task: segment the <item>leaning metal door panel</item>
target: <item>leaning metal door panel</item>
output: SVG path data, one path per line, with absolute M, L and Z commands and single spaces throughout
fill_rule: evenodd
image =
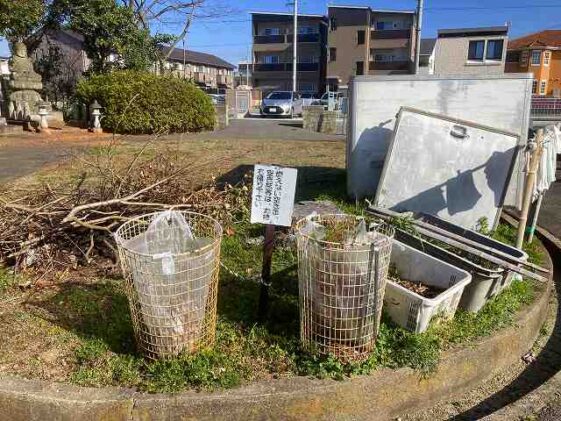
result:
M 480 218 L 486 218 L 491 226 L 498 220 L 515 160 L 519 138 L 516 134 L 440 115 L 404 107 L 400 111 L 396 127 L 384 165 L 375 201 L 377 206 L 397 211 L 416 211 L 435 215 L 467 228 L 475 228 Z

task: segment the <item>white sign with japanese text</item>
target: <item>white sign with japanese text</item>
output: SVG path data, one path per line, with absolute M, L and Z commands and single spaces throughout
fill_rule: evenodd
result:
M 264 165 L 255 165 L 254 172 L 251 217 L 251 223 L 260 223 L 281 226 L 291 226 L 295 195 L 297 174 L 296 169 Z

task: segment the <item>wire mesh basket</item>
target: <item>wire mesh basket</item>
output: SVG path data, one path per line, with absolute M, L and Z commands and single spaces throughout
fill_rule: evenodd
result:
M 300 320 L 300 332 L 302 344 L 307 350 L 325 355 L 330 354 L 344 360 L 360 360 L 368 357 L 373 349 L 378 331 L 391 254 L 394 231 L 392 227 L 384 224 L 378 226 L 359 241 L 332 241 L 327 237 L 317 236 L 310 227 L 315 224 L 319 227 L 336 223 L 347 228 L 348 233 L 343 233 L 342 237 L 352 237 L 360 218 L 346 215 L 314 215 L 301 220 L 296 224 L 298 253 Z
M 152 359 L 171 357 L 183 352 L 192 353 L 200 349 L 212 346 L 215 340 L 217 295 L 222 228 L 218 222 L 207 216 L 191 212 L 167 211 L 169 212 L 147 214 L 133 219 L 122 225 L 115 234 L 121 262 L 137 345 L 147 358 Z

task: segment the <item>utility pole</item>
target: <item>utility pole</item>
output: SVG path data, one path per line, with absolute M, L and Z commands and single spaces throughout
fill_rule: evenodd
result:
M 185 42 L 185 36 L 182 41 L 183 55 L 183 79 L 186 79 L 186 59 Z
M 416 44 L 415 51 L 414 70 L 414 74 L 418 74 L 419 72 L 420 51 L 421 43 L 422 19 L 423 19 L 423 8 L 424 0 L 418 0 L 417 12 L 416 16 L 417 20 L 416 25 Z
M 298 0 L 294 0 L 294 18 L 293 41 L 293 92 L 297 92 L 298 88 L 297 81 L 297 74 L 298 54 L 297 50 L 298 42 Z
M 249 86 L 249 80 L 250 62 L 250 50 L 248 46 L 246 66 L 246 86 Z

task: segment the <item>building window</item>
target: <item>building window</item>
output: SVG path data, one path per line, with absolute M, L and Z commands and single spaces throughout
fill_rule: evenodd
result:
M 532 51 L 531 56 L 531 65 L 540 65 L 541 63 L 541 51 Z
M 299 56 L 298 61 L 301 63 L 317 63 L 318 61 L 317 57 L 313 56 Z
M 298 33 L 302 35 L 309 34 L 313 34 L 317 33 L 317 32 L 313 26 L 302 26 L 298 28 Z
M 527 50 L 525 50 L 521 52 L 520 57 L 520 66 L 527 66 L 528 64 L 529 55 L 529 51 Z
M 519 63 L 520 61 L 520 52 L 518 51 L 508 51 L 506 57 L 506 62 L 511 63 Z
M 542 80 L 540 83 L 540 95 L 544 95 L 546 94 L 547 82 L 548 81 Z
M 356 75 L 363 75 L 364 73 L 364 62 L 362 61 L 357 61 L 356 64 Z
M 503 48 L 504 42 L 501 38 L 501 40 L 488 40 L 486 48 L 486 54 L 485 56 L 487 60 L 495 60 L 499 61 L 502 60 L 503 52 Z
M 544 54 L 544 66 L 549 66 L 551 57 L 551 52 L 549 51 L 545 51 Z
M 538 92 L 538 81 L 534 79 L 532 83 L 532 94 L 537 94 Z
M 365 43 L 365 31 L 363 30 L 358 30 L 357 33 L 357 44 L 360 45 L 364 45 Z
M 398 22 L 390 21 L 377 21 L 376 24 L 376 30 L 388 30 L 399 29 L 399 24 Z
M 334 31 L 337 29 L 337 19 L 335 17 L 331 17 L 330 20 L 330 28 L 333 32 Z
M 269 36 L 273 36 L 280 35 L 280 28 L 265 28 L 263 32 L 265 36 L 266 35 Z
M 335 62 L 337 58 L 337 49 L 333 47 L 329 49 L 329 58 L 331 62 Z
M 476 41 L 470 41 L 469 43 L 468 60 L 477 61 L 483 61 L 484 55 L 485 45 L 485 41 L 483 40 L 480 40 Z
M 503 57 L 503 52 L 504 40 L 500 39 L 496 40 L 475 40 L 469 42 L 468 57 L 468 61 L 477 61 L 481 62 L 488 61 L 501 61 Z
M 315 93 L 316 91 L 316 86 L 314 82 L 300 82 L 299 86 L 299 90 L 302 92 L 308 92 Z
M 377 62 L 390 62 L 394 61 L 395 58 L 393 54 L 385 53 L 387 54 L 375 54 L 374 57 L 374 61 Z
M 278 64 L 279 62 L 279 56 L 277 55 L 268 55 L 263 57 L 263 63 L 268 64 Z

